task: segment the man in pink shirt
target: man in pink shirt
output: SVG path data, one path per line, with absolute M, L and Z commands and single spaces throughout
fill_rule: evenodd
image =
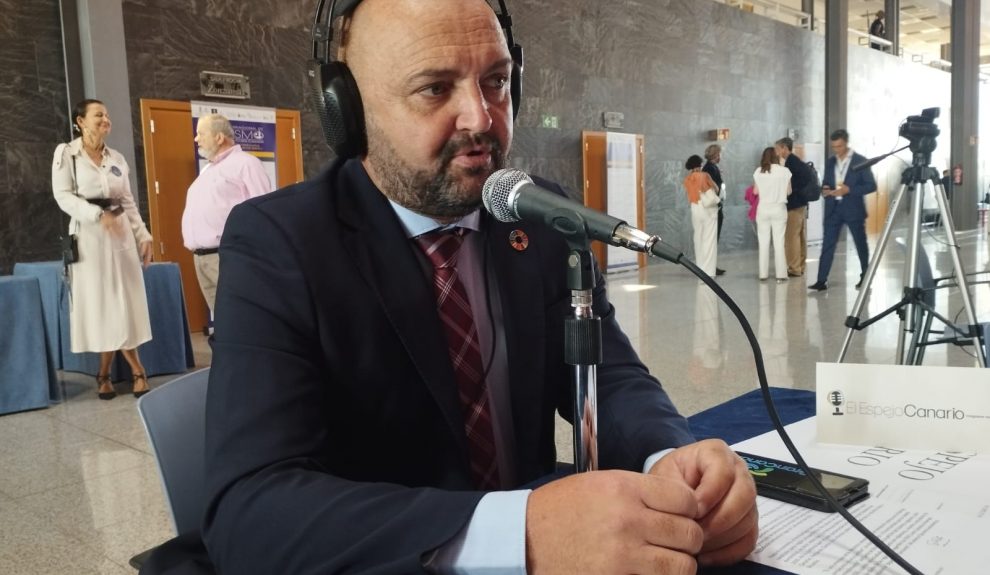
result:
M 185 247 L 194 253 L 194 261 L 198 282 L 213 315 L 219 268 L 218 248 L 225 223 L 232 208 L 240 202 L 272 191 L 271 183 L 261 161 L 256 157 L 242 150 L 240 145 L 236 144 L 231 124 L 227 118 L 217 113 L 201 117 L 198 121 L 195 140 L 200 155 L 209 162 L 202 170 L 188 190 L 182 221 L 182 233 Z

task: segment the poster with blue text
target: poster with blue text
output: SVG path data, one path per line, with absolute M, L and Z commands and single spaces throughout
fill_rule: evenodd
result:
M 259 158 L 266 169 L 273 190 L 277 188 L 276 147 L 276 126 L 275 109 L 271 108 L 202 101 L 190 101 L 193 123 L 192 130 L 195 138 L 196 123 L 200 117 L 212 114 L 221 114 L 230 120 L 236 143 L 245 151 Z M 197 172 L 201 171 L 208 162 L 205 158 L 199 157 Z

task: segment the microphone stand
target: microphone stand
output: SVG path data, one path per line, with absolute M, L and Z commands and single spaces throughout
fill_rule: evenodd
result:
M 571 366 L 574 385 L 574 411 L 573 422 L 574 444 L 574 463 L 576 473 L 598 470 L 597 427 L 597 367 L 603 361 L 601 319 L 595 316 L 592 308 L 595 279 L 595 264 L 588 237 L 568 237 L 568 243 L 571 248 L 567 262 L 567 281 L 572 293 L 571 305 L 574 310 L 574 316 L 564 320 L 564 361 Z
M 575 471 L 579 473 L 598 470 L 597 425 L 597 366 L 603 362 L 601 318 L 595 316 L 592 306 L 595 283 L 595 263 L 590 247 L 590 234 L 586 220 L 576 211 L 564 208 L 551 211 L 545 218 L 548 225 L 564 235 L 570 249 L 567 259 L 567 284 L 572 294 L 571 305 L 574 310 L 573 316 L 565 319 L 564 328 L 564 362 L 572 367 L 572 379 L 574 383 L 574 412 L 573 416 L 574 458 Z

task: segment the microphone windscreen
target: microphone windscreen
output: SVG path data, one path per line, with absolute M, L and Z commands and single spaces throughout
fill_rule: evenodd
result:
M 482 191 L 482 198 L 486 209 L 496 219 L 502 222 L 515 222 L 521 220 L 509 203 L 509 197 L 512 191 L 521 182 L 532 182 L 526 173 L 518 169 L 506 168 L 497 171 L 487 178 Z

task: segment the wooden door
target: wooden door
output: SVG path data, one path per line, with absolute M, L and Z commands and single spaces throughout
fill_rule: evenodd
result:
M 194 125 L 189 102 L 163 100 L 141 99 L 141 109 L 150 223 L 155 240 L 155 260 L 176 262 L 180 268 L 190 330 L 203 331 L 209 324 L 208 308 L 198 285 L 192 255 L 182 244 L 181 220 L 185 205 L 186 192 L 196 177 L 197 154 L 194 142 Z M 276 114 L 276 150 L 277 188 L 303 180 L 300 120 L 299 111 L 277 109 Z
M 296 110 L 289 110 L 277 109 L 276 114 L 276 152 L 277 189 L 300 182 L 304 179 L 301 146 L 301 127 L 300 112 Z
M 607 132 L 582 131 L 584 205 L 602 212 L 608 212 L 607 189 Z M 637 205 L 638 221 L 631 224 L 642 230 L 645 228 L 645 137 L 637 134 Z M 595 241 L 592 245 L 592 251 L 602 271 L 607 270 L 607 246 L 601 242 Z M 645 267 L 647 255 L 640 254 L 638 260 L 639 267 Z
M 181 227 L 181 220 L 185 205 L 186 191 L 197 176 L 196 166 L 197 160 L 190 104 L 186 102 L 141 99 L 141 109 L 150 223 L 155 240 L 154 258 L 158 261 L 171 261 L 179 264 L 190 330 L 201 331 L 209 324 L 208 308 L 197 283 L 192 254 L 184 248 Z

